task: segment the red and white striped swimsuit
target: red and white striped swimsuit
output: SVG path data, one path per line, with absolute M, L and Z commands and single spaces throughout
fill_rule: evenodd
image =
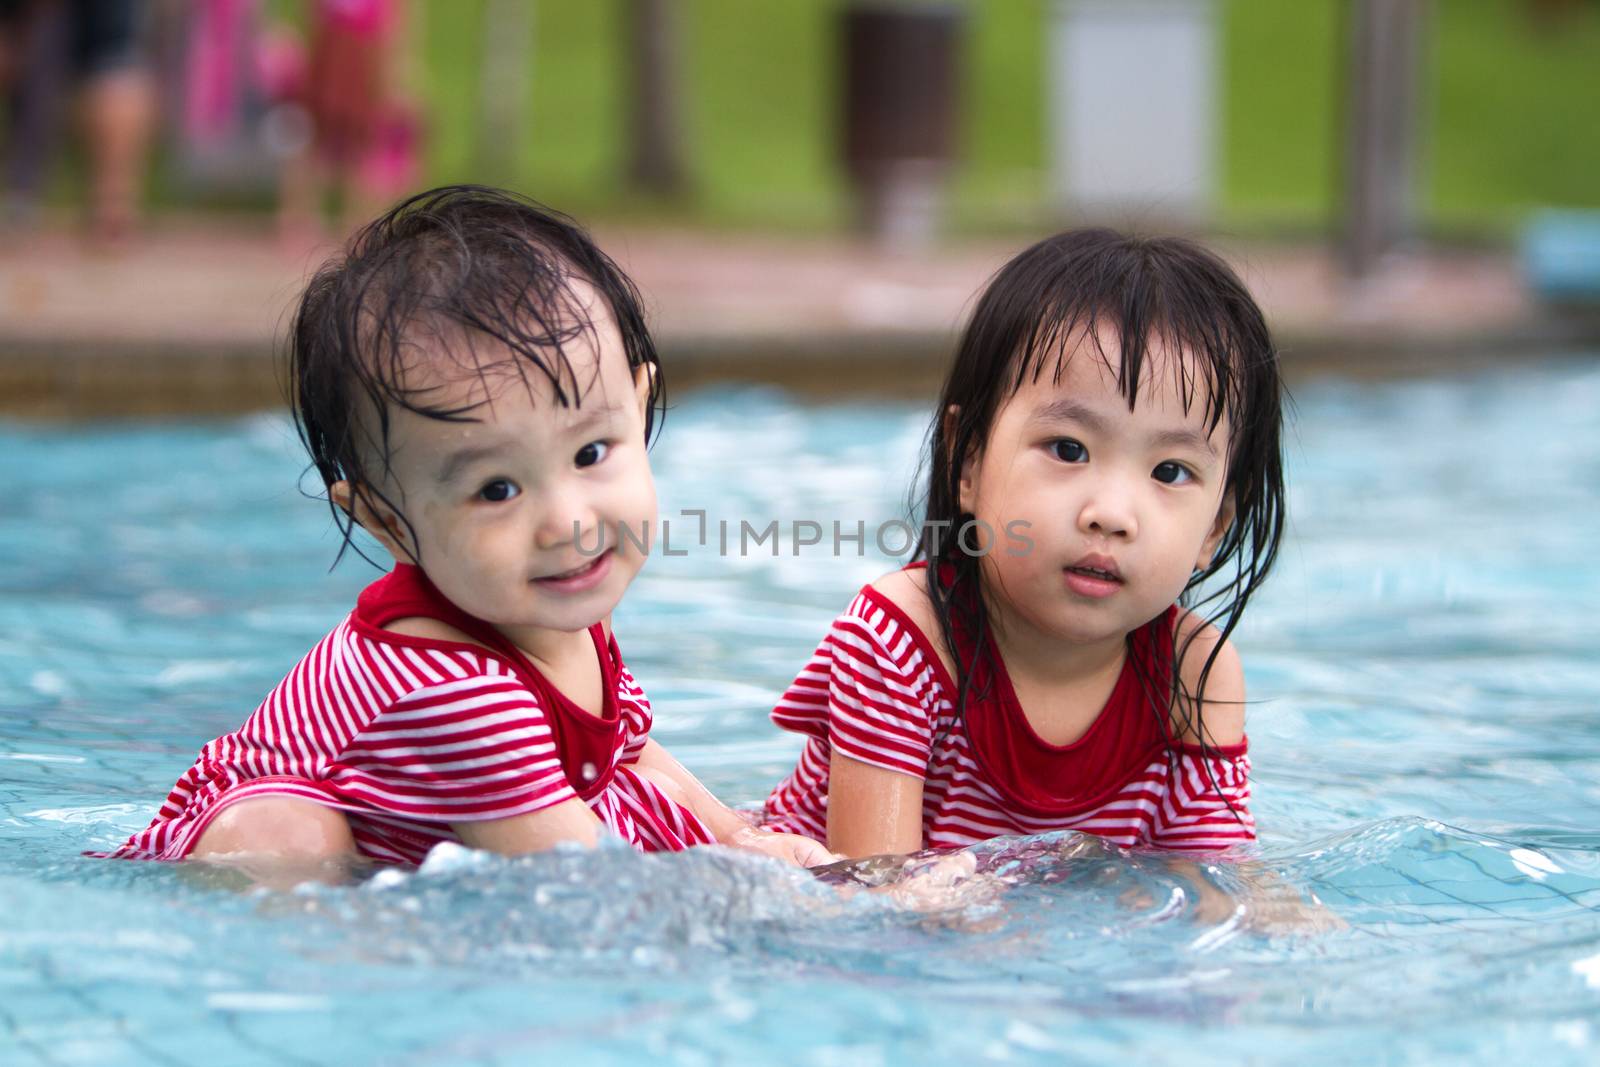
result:
M 216 813 L 245 798 L 269 795 L 302 797 L 346 812 L 360 853 L 381 863 L 416 864 L 438 842 L 458 840 L 449 824 L 529 814 L 576 797 L 583 799 L 610 830 L 642 851 L 674 850 L 714 840 L 696 816 L 669 799 L 635 768 L 652 722 L 651 706 L 599 624 L 590 630 L 606 684 L 602 716 L 583 711 L 550 685 L 502 635 L 448 604 L 418 568 L 401 565 L 363 591 L 355 610 L 305 656 L 240 729 L 206 744 L 192 768 L 179 780 L 152 823 L 109 855 L 119 858 L 176 860 L 188 855 Z M 384 623 L 413 616 L 435 617 L 490 647 L 396 634 L 382 629 Z
M 765 801 L 765 826 L 826 841 L 829 763 L 833 751 L 870 765 L 922 779 L 924 847 L 958 848 L 996 836 L 1070 830 L 1092 833 L 1120 846 L 1216 851 L 1253 839 L 1247 743 L 1203 750 L 1167 738 L 1166 714 L 1154 715 L 1138 665 L 1170 671 L 1174 608 L 1131 636 L 1130 654 L 1109 701 L 1080 740 L 1051 746 L 1029 727 L 992 643 L 990 685 L 974 684 L 964 722 L 955 719 L 957 688 L 929 639 L 895 604 L 868 585 L 841 616 L 771 714 L 776 725 L 808 736 L 796 767 Z

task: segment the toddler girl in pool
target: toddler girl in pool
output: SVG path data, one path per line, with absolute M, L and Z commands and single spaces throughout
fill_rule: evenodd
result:
M 414 864 L 442 840 L 514 854 L 612 833 L 642 850 L 670 850 L 717 842 L 743 846 L 805 864 L 833 858 L 811 839 L 757 830 L 716 800 L 651 738 L 651 705 L 622 660 L 609 617 L 643 563 L 657 504 L 646 449 L 663 394 L 657 358 L 632 282 L 570 220 L 507 192 L 453 186 L 410 198 L 360 232 L 342 260 L 324 266 L 310 282 L 294 319 L 290 358 L 296 421 L 347 542 L 358 523 L 394 557 L 394 569 L 365 589 L 352 612 L 307 654 L 239 729 L 207 744 L 151 823 L 112 855 L 166 860 L 244 855 L 299 869 L 360 856 L 383 863 Z
M 925 522 L 917 561 L 862 588 L 773 711 L 775 723 L 807 737 L 796 768 L 765 801 L 765 826 L 811 836 L 849 857 L 961 846 L 1000 835 L 1076 829 L 1118 844 L 1209 851 L 1252 839 L 1241 661 L 1227 638 L 1274 560 L 1283 525 L 1278 362 L 1262 314 L 1234 273 L 1216 256 L 1183 239 L 1133 239 L 1102 229 L 1053 236 L 1020 254 L 991 279 L 963 336 L 930 435 Z

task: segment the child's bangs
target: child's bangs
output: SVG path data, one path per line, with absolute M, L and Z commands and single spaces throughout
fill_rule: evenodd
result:
M 1083 354 L 1098 360 L 1111 372 L 1131 411 L 1137 406 L 1141 388 L 1152 388 L 1163 374 L 1171 379 L 1186 416 L 1199 404 L 1209 433 L 1225 418 L 1240 414 L 1239 393 L 1247 345 L 1227 321 L 1219 321 L 1214 306 L 1200 307 L 1169 279 L 1154 278 L 1144 282 L 1113 278 L 1103 281 L 1106 292 L 1064 285 L 1056 301 L 1044 303 L 1015 359 L 1010 390 L 1013 394 L 1027 382 L 1038 382 L 1046 373 L 1058 386 L 1070 360 Z
M 365 289 L 351 350 L 359 355 L 351 367 L 362 391 L 375 406 L 393 405 L 440 421 L 474 421 L 474 412 L 513 382 L 529 390 L 542 376 L 561 406 L 579 406 L 590 382 L 582 382 L 567 351 L 579 341 L 598 349 L 598 335 L 590 310 L 573 285 L 578 276 L 549 253 L 518 238 L 493 249 L 421 250 L 382 265 Z M 474 379 L 481 385 L 470 402 L 437 400 L 451 386 Z M 375 276 L 392 270 L 388 280 Z

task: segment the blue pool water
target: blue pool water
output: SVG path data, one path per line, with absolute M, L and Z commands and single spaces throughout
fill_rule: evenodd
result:
M 903 1062 L 1239 1063 L 1305 1057 L 1367 1063 L 1593 1062 L 1600 1035 L 1600 673 L 1593 605 L 1600 599 L 1600 366 L 1526 364 L 1465 380 L 1303 387 L 1290 444 L 1292 529 L 1281 567 L 1238 636 L 1255 705 L 1249 719 L 1265 869 L 1323 900 L 1345 928 L 1278 937 L 1198 914 L 1160 863 L 1050 839 L 994 844 L 983 858 L 1016 883 L 1000 897 L 929 915 L 872 896 L 843 900 L 802 873 L 715 851 L 646 857 L 615 850 L 505 861 L 466 853 L 441 855 L 420 872 L 289 894 L 240 893 L 191 868 L 82 859 L 140 827 L 201 742 L 236 725 L 288 666 L 347 610 L 370 571 L 348 564 L 326 574 L 335 546 L 324 509 L 295 490 L 302 462 L 285 422 L 269 417 L 183 426 L 0 427 L 0 1064 L 426 1064 L 580 1062 L 883 1064 Z M 765 711 L 856 587 L 886 567 L 869 555 L 723 558 L 708 549 L 651 561 L 617 619 L 624 652 L 656 703 L 658 737 L 729 800 L 753 802 L 788 768 L 796 743 L 767 724 Z M 696 393 L 672 413 L 655 457 L 665 513 L 701 507 L 716 519 L 881 521 L 900 514 L 924 425 L 921 408 L 803 405 L 762 390 Z M 1220 872 L 1217 885 L 1248 900 L 1235 872 Z

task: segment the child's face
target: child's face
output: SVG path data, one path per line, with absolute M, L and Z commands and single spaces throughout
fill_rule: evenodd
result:
M 1002 638 L 1085 644 L 1117 640 L 1174 604 L 1195 568 L 1205 566 L 1232 517 L 1223 500 L 1228 444 L 1225 419 L 1209 434 L 1200 398 L 1183 411 L 1170 353 L 1152 344 L 1133 411 L 1092 342 L 1080 346 L 1067 362 L 1059 383 L 1052 383 L 1048 367 L 1038 382 L 1027 383 L 1000 408 L 982 453 L 969 459 L 962 469 L 960 507 L 998 533 L 992 549 L 981 562 L 984 587 Z M 1031 549 L 1006 536 L 1007 525 L 1020 520 L 1030 524 L 1017 532 L 1033 539 Z M 1113 338 L 1104 338 L 1109 363 L 1118 363 Z
M 432 388 L 425 398 L 432 407 L 476 406 L 470 422 L 443 422 L 400 409 L 390 409 L 393 474 L 384 492 L 392 494 L 414 530 L 415 542 L 394 515 L 374 504 L 356 513 L 399 560 L 409 547 L 430 579 L 454 605 L 492 624 L 530 652 L 540 645 L 540 631 L 578 632 L 609 616 L 645 560 L 637 546 L 656 519 L 656 496 L 646 451 L 647 369 L 632 373 L 605 300 L 577 282 L 572 285 L 594 326 L 593 337 L 579 336 L 563 346 L 577 383 L 579 403 L 562 406 L 545 374 L 527 366 L 524 381 L 505 352 L 506 365 L 490 370 L 487 382 L 462 372 L 449 357 L 430 360 L 407 378 L 407 389 Z M 625 524 L 633 541 L 620 535 Z M 495 363 L 491 352 L 480 362 Z

